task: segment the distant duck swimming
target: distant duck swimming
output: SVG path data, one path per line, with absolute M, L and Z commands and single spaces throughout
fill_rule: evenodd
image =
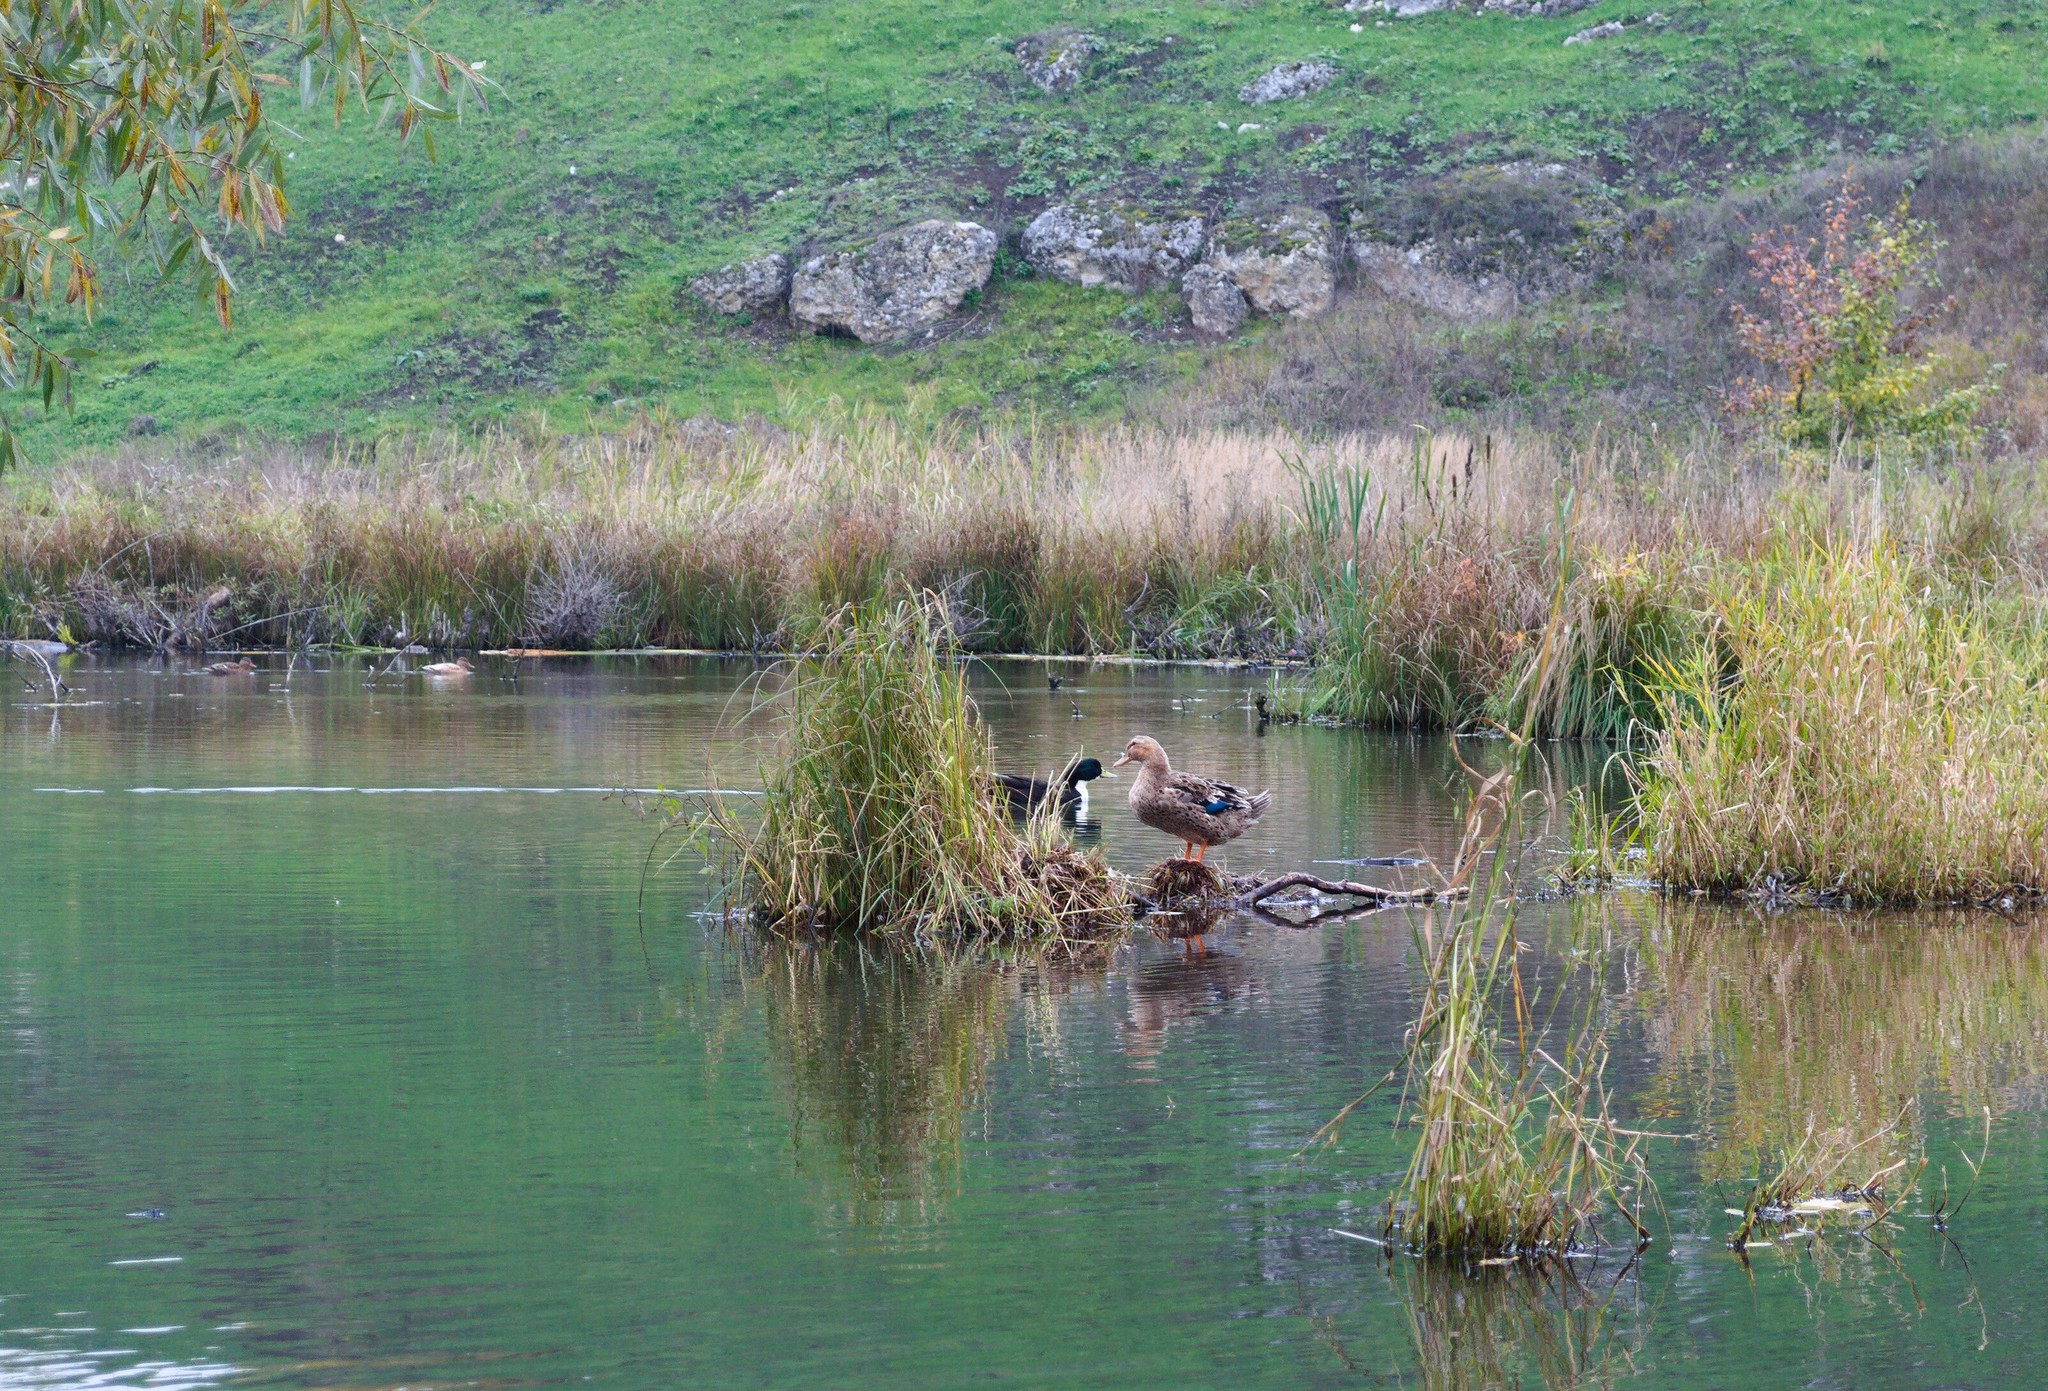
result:
M 1105 773 L 1099 760 L 1091 757 L 1078 760 L 1057 780 L 1025 775 L 1001 773 L 995 775 L 996 789 L 1013 811 L 1024 812 L 1034 810 L 1056 794 L 1058 806 L 1062 809 L 1080 804 L 1087 796 L 1081 784 L 1100 778 Z
M 468 657 L 462 657 L 453 662 L 436 663 L 419 668 L 421 674 L 433 678 L 460 678 L 467 677 L 473 669 Z
M 1163 747 L 1150 736 L 1134 737 L 1113 768 L 1132 762 L 1141 765 L 1128 797 L 1132 812 L 1146 825 L 1184 841 L 1183 857 L 1199 862 L 1205 849 L 1237 839 L 1253 826 L 1271 805 L 1271 792 L 1249 793 L 1228 783 L 1172 769 Z
M 220 677 L 245 675 L 254 670 L 255 664 L 251 658 L 245 656 L 235 662 L 216 662 L 208 665 L 204 668 L 205 674 Z

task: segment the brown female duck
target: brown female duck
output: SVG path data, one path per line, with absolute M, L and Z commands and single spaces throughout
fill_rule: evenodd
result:
M 1128 797 L 1133 812 L 1141 822 L 1184 841 L 1184 857 L 1199 861 L 1205 849 L 1237 839 L 1255 824 L 1271 804 L 1271 792 L 1249 793 L 1235 786 L 1195 774 L 1174 771 L 1162 746 L 1148 735 L 1133 738 L 1113 768 L 1132 762 L 1141 765 Z

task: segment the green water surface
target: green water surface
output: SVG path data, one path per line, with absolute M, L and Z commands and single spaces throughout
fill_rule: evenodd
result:
M 1554 980 L 1577 946 L 1612 944 L 1599 992 L 1620 1116 L 1689 1139 L 1654 1142 L 1657 1241 L 1635 1266 L 1605 1254 L 1575 1283 L 1426 1268 L 1358 1241 L 1409 1151 L 1390 1095 L 1363 1106 L 1329 1152 L 1294 1158 L 1321 1124 L 1399 1058 L 1416 982 L 1411 917 L 1396 911 L 1302 930 L 1251 917 L 1224 922 L 1200 951 L 1144 932 L 1102 964 L 920 965 L 765 945 L 729 931 L 703 860 L 686 851 L 635 901 L 651 828 L 607 788 L 753 785 L 752 665 L 644 659 L 489 666 L 455 689 L 327 657 L 227 681 L 144 660 L 74 659 L 62 710 L 11 681 L 0 709 L 0 1387 L 1081 1387 L 1556 1386 L 1954 1388 L 2047 1385 L 2048 927 L 1997 918 L 1762 916 L 1625 894 L 1522 907 L 1532 977 Z M 1226 854 L 1230 865 L 1396 876 L 1327 862 L 1455 849 L 1461 776 L 1449 741 L 1256 725 L 1242 707 L 1255 675 L 1077 665 L 1055 696 L 1036 667 L 1006 664 L 975 678 L 1004 757 L 1027 768 L 1152 732 L 1182 764 L 1276 791 L 1275 812 Z M 1911 1101 L 1935 1190 L 1988 1107 L 1996 1118 L 1986 1176 L 1946 1241 L 1908 1214 L 1882 1243 L 1841 1237 L 1732 1255 L 1723 1247 L 1758 1152 L 1815 1126 L 1873 1127 Z M 1169 851 L 1102 782 L 1075 833 L 1134 870 Z M 1606 751 L 1549 751 L 1551 791 L 1598 771 Z

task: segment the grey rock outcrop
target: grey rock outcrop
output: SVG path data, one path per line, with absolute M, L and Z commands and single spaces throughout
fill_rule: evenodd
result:
M 1373 11 L 1382 12 L 1394 18 L 1413 18 L 1454 8 L 1458 0 L 1349 0 L 1344 9 L 1354 13 Z
M 1516 18 L 1551 18 L 1572 14 L 1597 4 L 1600 0 L 1347 0 L 1342 8 L 1351 13 L 1382 14 L 1395 19 L 1413 18 L 1445 11 L 1461 9 L 1490 14 L 1502 14 Z
M 1202 262 L 1229 278 L 1252 308 L 1262 313 L 1286 313 L 1306 319 L 1327 311 L 1335 295 L 1337 265 L 1330 219 L 1317 209 L 1295 205 L 1268 217 L 1232 219 L 1219 225 L 1211 232 Z
M 1654 12 L 1635 22 L 1610 21 L 1576 32 L 1565 39 L 1564 44 L 1569 46 L 1618 36 L 1635 27 L 1661 28 L 1669 22 L 1665 15 Z
M 1628 26 L 1619 21 L 1609 21 L 1577 32 L 1569 36 L 1563 41 L 1566 46 L 1576 45 L 1616 36 L 1626 32 Z
M 1083 287 L 1108 286 L 1133 292 L 1178 279 L 1201 253 L 1205 222 L 1198 214 L 1158 214 L 1113 201 L 1097 199 L 1048 207 L 1025 228 L 1021 244 L 1026 260 L 1040 272 Z
M 765 256 L 723 267 L 717 271 L 693 279 L 689 284 L 691 295 L 719 313 L 767 312 L 779 309 L 788 298 L 792 273 L 790 260 L 778 252 Z
M 976 223 L 936 220 L 923 221 L 882 234 L 860 248 L 810 258 L 793 273 L 789 303 L 792 321 L 818 332 L 841 330 L 865 342 L 895 341 L 956 311 L 967 294 L 987 283 L 999 240 L 994 232 Z
M 1320 60 L 1305 60 L 1281 64 L 1241 87 L 1238 93 L 1239 100 L 1247 104 L 1259 105 L 1301 97 L 1326 88 L 1338 73 L 1333 64 Z
M 1196 328 L 1205 332 L 1221 336 L 1234 332 L 1249 314 L 1249 306 L 1243 293 L 1227 273 L 1210 264 L 1204 263 L 1192 267 L 1183 278 L 1181 292 Z
M 1468 319 L 1504 314 L 1515 308 L 1516 288 L 1508 278 L 1483 274 L 1469 279 L 1447 271 L 1439 263 L 1434 246 L 1426 244 L 1406 248 L 1370 239 L 1353 239 L 1350 249 L 1361 282 L 1386 295 L 1452 318 Z
M 1625 209 L 1603 187 L 1562 165 L 1513 163 L 1413 181 L 1354 212 L 1346 247 L 1362 285 L 1448 316 L 1466 318 L 1500 314 L 1580 284 L 1607 269 L 1625 247 L 1629 222 Z
M 1016 46 L 1015 53 L 1028 80 L 1048 94 L 1061 94 L 1074 89 L 1084 72 L 1087 59 L 1103 47 L 1102 39 L 1074 29 L 1062 27 L 1042 31 L 1025 37 Z
M 1482 12 L 1503 13 L 1516 18 L 1555 18 L 1575 13 L 1596 4 L 1600 0 L 1482 0 L 1481 8 Z

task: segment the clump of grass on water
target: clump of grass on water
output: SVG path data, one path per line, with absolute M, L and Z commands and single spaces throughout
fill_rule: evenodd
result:
M 1757 1235 L 1761 1228 L 1789 1241 L 1812 1236 L 1832 1217 L 1864 1221 L 1867 1228 L 1885 1220 L 1916 1188 L 1927 1161 L 1922 1156 L 1916 1164 L 1909 1156 L 1891 1157 L 1887 1149 L 1897 1144 L 1906 1114 L 1904 1110 L 1892 1122 L 1858 1140 L 1848 1129 L 1808 1126 L 1804 1134 L 1782 1153 L 1777 1171 L 1754 1185 L 1728 1244 L 1737 1251 L 1774 1244 L 1772 1238 Z
M 941 652 L 931 613 L 906 600 L 845 611 L 825 627 L 818 651 L 797 663 L 780 695 L 780 753 L 765 775 L 759 824 L 748 825 L 729 807 L 712 814 L 734 845 L 749 905 L 772 930 L 788 933 L 859 933 L 918 947 L 990 940 L 1073 945 L 1102 938 L 1129 921 L 1129 899 L 1098 854 L 1080 854 L 1060 839 L 1048 815 L 1019 829 L 992 794 L 990 742 L 967 692 L 964 670 Z
M 1528 1038 L 1528 1005 L 1516 967 L 1512 923 L 1481 911 L 1455 910 L 1438 932 L 1427 922 L 1422 935 L 1428 980 L 1415 1034 L 1420 1047 L 1411 1066 L 1408 1117 L 1421 1134 L 1390 1213 L 1389 1234 L 1418 1252 L 1493 1258 L 1555 1259 L 1585 1244 L 1606 1209 L 1620 1214 L 1639 1241 L 1647 1235 L 1637 1213 L 1648 1183 L 1634 1138 L 1612 1121 L 1602 1078 L 1605 1048 L 1591 1033 L 1575 1036 L 1556 1058 Z M 1518 1040 L 1504 1038 L 1496 1001 L 1505 995 L 1513 1001 Z
M 1539 1019 L 1520 972 L 1512 898 L 1513 867 L 1498 847 L 1517 843 L 1518 777 L 1529 746 L 1525 733 L 1511 737 L 1508 764 L 1481 783 L 1472 801 L 1452 882 L 1468 883 L 1491 861 L 1474 893 L 1439 922 L 1433 914 L 1422 917 L 1416 937 L 1424 969 L 1423 994 L 1410 1036 L 1404 1118 L 1420 1132 L 1408 1169 L 1390 1202 L 1385 1235 L 1419 1254 L 1537 1262 L 1562 1258 L 1595 1237 L 1600 1216 L 1611 1209 L 1627 1223 L 1638 1248 L 1648 1238 L 1639 1213 L 1651 1187 L 1638 1136 L 1615 1125 L 1604 1085 L 1605 1041 L 1592 1014 L 1554 1030 L 1551 1018 Z M 1524 678 L 1523 708 L 1533 713 L 1548 696 L 1547 684 L 1558 679 L 1562 602 L 1557 600 Z M 1512 1034 L 1502 1016 L 1511 1007 Z
M 1796 542 L 1740 571 L 1719 603 L 1732 680 L 1720 654 L 1704 655 L 1673 675 L 1666 688 L 1666 717 L 1641 801 L 1654 874 L 1671 884 L 1725 892 L 1762 891 L 1833 900 L 1925 904 L 2037 895 L 2048 888 L 2048 684 L 2041 676 L 2048 654 L 2039 619 L 2019 604 L 1947 592 L 1939 577 L 1919 572 L 1893 543 Z

